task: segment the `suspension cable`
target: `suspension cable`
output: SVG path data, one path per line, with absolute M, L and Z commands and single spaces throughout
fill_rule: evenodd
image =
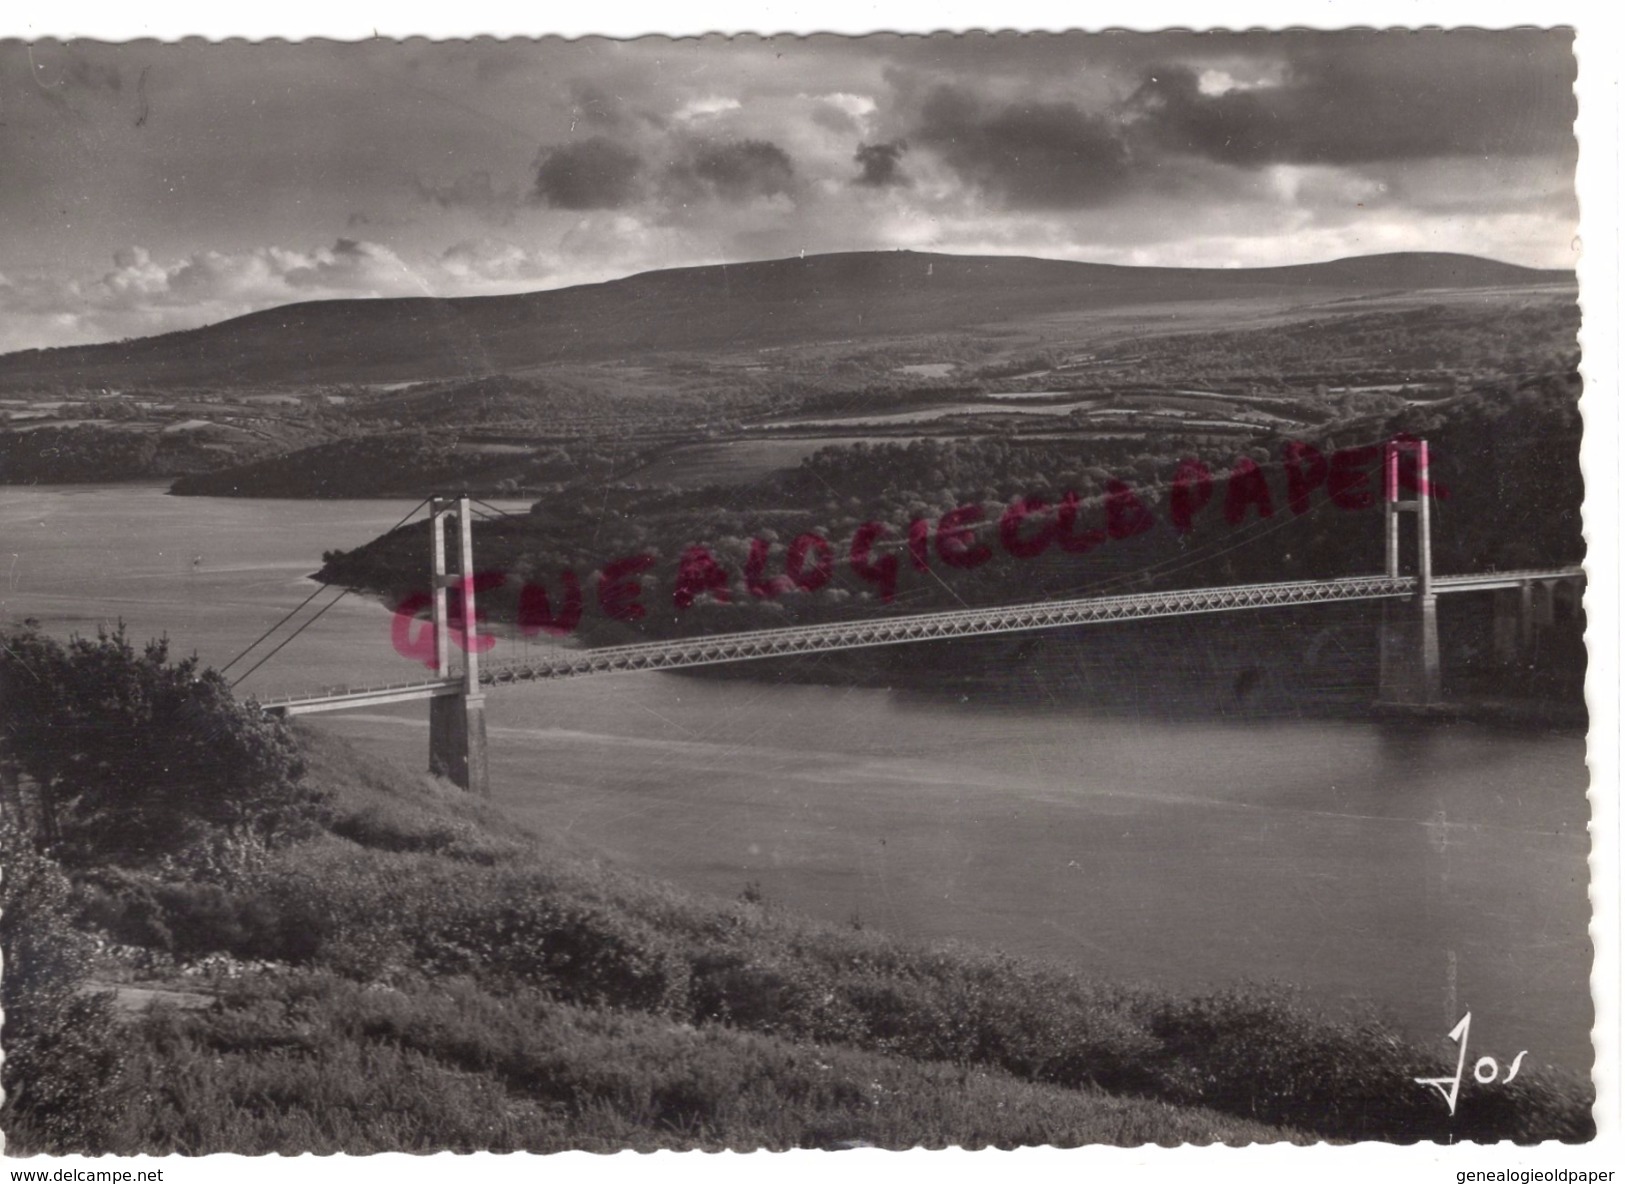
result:
M 306 598 L 247 646 L 221 668 L 219 672 L 224 674 L 241 660 L 258 645 L 305 607 L 329 586 L 319 583 L 316 588 Z
M 287 613 L 222 667 L 218 671 L 223 675 L 257 646 L 296 615 L 330 585 L 318 584 L 317 588 L 298 605 Z M 383 534 L 388 535 L 398 529 L 430 500 L 426 498 L 421 500 L 401 519 Z M 257 665 L 252 669 L 258 669 Z
M 1296 524 L 1301 519 L 1297 514 L 1280 516 L 1276 521 L 1268 522 L 1261 518 L 1232 533 L 1228 539 L 1213 539 L 1189 551 L 1133 571 L 1121 573 L 1089 587 L 1097 590 L 1130 583 L 1136 580 L 1166 577 L 1189 568 L 1210 562 L 1222 556 L 1252 545 L 1265 537 Z M 1311 514 L 1335 504 L 1328 497 L 1316 501 L 1308 508 Z
M 493 514 L 506 518 L 518 518 L 527 517 L 528 515 L 513 511 L 504 511 L 478 498 L 470 498 L 471 503 L 475 506 L 484 508 Z
M 353 590 L 346 587 L 331 601 L 314 614 L 297 629 L 245 672 L 230 684 L 233 689 L 273 657 Z

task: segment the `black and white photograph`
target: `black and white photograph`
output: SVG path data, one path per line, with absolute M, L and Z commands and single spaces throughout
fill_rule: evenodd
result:
M 1565 27 L 776 34 L 265 40 L 0 39 L 0 904 L 4 1152 L 22 1166 L 75 1156 L 1399 1145 L 1592 1145 L 1599 1132 L 1594 956 L 1594 818 L 1597 682 L 1619 678 L 1597 641 L 1594 439 L 1593 314 L 1581 287 L 1575 30 Z

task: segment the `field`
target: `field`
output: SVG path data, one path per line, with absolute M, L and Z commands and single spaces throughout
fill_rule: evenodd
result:
M 663 452 L 651 463 L 624 474 L 624 481 L 645 486 L 668 486 L 688 490 L 714 485 L 746 485 L 793 471 L 806 458 L 824 447 L 874 441 L 875 437 L 838 435 L 808 436 L 795 435 L 787 438 L 764 438 L 756 436 L 716 443 L 680 445 Z

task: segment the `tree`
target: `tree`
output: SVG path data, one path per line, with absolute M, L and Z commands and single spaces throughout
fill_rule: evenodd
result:
M 121 625 L 115 633 L 101 631 L 94 640 L 76 636 L 67 646 L 31 631 L 0 638 L 0 698 L 7 706 L 0 728 L 0 749 L 33 783 L 37 800 L 36 841 L 69 862 L 105 861 L 142 863 L 183 850 L 211 833 L 271 838 L 314 816 L 319 797 L 301 783 L 303 765 L 284 723 L 236 701 L 221 674 L 200 668 L 196 657 L 171 664 L 166 641 L 153 642 L 137 654 Z

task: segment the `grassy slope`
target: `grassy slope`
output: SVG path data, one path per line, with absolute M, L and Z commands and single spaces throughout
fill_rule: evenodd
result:
M 102 1144 L 112 1151 L 653 1148 L 745 1146 L 1123 1144 L 1335 1138 L 1590 1137 L 1589 1089 L 1575 1080 L 1528 1078 L 1494 1093 L 1467 1084 L 1457 1121 L 1408 1077 L 1439 1071 L 1441 1063 L 1371 1026 L 1332 1023 L 1262 991 L 1186 1001 L 1124 992 L 1064 969 L 961 949 L 933 949 L 799 921 L 759 902 L 702 900 L 568 854 L 546 835 L 527 834 L 497 810 L 427 778 L 408 779 L 317 732 L 303 734 L 314 780 L 334 794 L 332 830 L 281 852 L 228 893 L 194 886 L 151 892 L 129 883 L 91 897 L 90 913 L 127 941 L 161 913 L 172 954 L 187 961 L 221 948 L 257 963 L 224 982 L 216 1007 L 191 1013 L 161 1009 L 130 1028 L 130 1104 L 110 1120 Z
M 725 925 L 793 937 L 802 927 L 755 904 L 714 907 L 571 858 L 542 836 L 524 834 L 496 810 L 425 776 L 415 782 L 315 731 L 303 736 L 313 779 L 335 794 L 334 828 L 353 837 L 322 836 L 290 851 L 275 872 L 306 876 L 337 913 L 356 903 L 369 874 L 382 873 L 393 888 L 299 969 L 231 966 L 214 1007 L 197 1012 L 157 1005 L 131 1028 L 129 1105 L 104 1131 L 105 1149 L 128 1153 L 613 1149 L 880 1146 L 983 1146 L 1312 1141 L 1308 1135 L 1191 1107 L 1028 1081 L 989 1066 L 920 1059 L 713 1023 L 696 1025 L 677 1008 L 625 1006 L 624 985 L 555 967 L 549 992 L 508 973 L 483 974 L 471 964 L 431 977 L 386 936 L 394 911 L 420 908 L 405 882 L 452 895 L 476 880 L 482 889 L 526 883 L 560 903 L 594 909 L 607 944 L 639 932 L 652 913 L 685 925 Z M 209 922 L 193 909 L 184 928 L 200 945 Z M 245 958 L 267 944 L 262 934 L 239 944 Z M 501 900 L 481 891 L 477 905 L 500 911 Z M 625 969 L 610 957 L 608 980 Z M 28 1131 L 12 1137 L 25 1151 Z

